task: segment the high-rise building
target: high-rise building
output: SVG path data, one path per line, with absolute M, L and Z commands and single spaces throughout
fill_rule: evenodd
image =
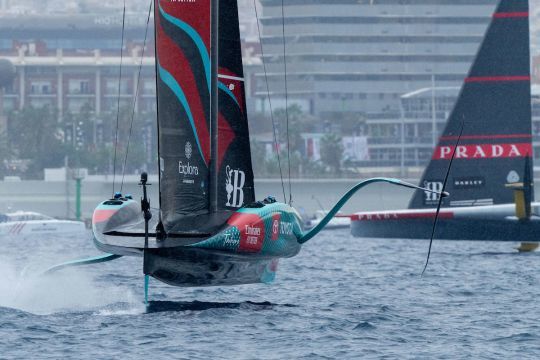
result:
M 340 113 L 398 113 L 401 95 L 431 86 L 433 81 L 437 87 L 459 86 L 466 75 L 498 0 L 286 0 L 283 9 L 281 0 L 261 0 L 263 11 L 263 43 L 268 72 L 269 83 L 274 102 L 281 104 L 284 97 L 284 59 L 286 59 L 288 93 L 292 102 L 298 103 L 311 113 L 324 117 L 331 117 Z M 266 92 L 264 81 L 260 81 L 258 91 L 263 105 Z M 283 29 L 285 33 L 285 50 L 283 44 Z
M 498 0 L 290 0 L 283 2 L 279 0 L 260 0 L 263 9 L 260 21 L 263 25 L 262 48 L 268 74 L 258 74 L 257 89 L 258 109 L 268 111 L 267 77 L 274 109 L 285 106 L 286 83 L 289 104 L 298 103 L 305 111 L 339 127 L 341 119 L 361 119 L 358 134 L 367 138 L 368 157 L 357 166 L 417 166 L 418 172 L 430 159 L 434 144 L 453 106 L 462 83 L 471 65 L 489 23 Z M 540 14 L 537 8 L 538 1 L 530 1 L 531 15 L 531 53 L 533 57 L 533 83 L 540 83 L 540 61 L 535 56 L 539 31 L 535 20 Z M 540 159 L 540 105 L 538 86 L 533 86 L 533 136 L 536 158 Z
M 84 105 L 97 114 L 116 111 L 120 85 L 120 102 L 122 106 L 131 106 L 134 96 L 137 92 L 138 70 L 142 55 L 146 27 L 147 13 L 140 12 L 127 14 L 125 24 L 123 56 L 121 60 L 120 51 L 122 39 L 122 13 L 117 11 L 113 13 L 68 15 L 64 14 L 46 15 L 5 15 L 0 22 L 0 58 L 9 59 L 15 66 L 17 75 L 12 85 L 7 90 L 4 101 L 5 112 L 21 109 L 28 104 L 37 107 L 48 105 L 59 110 L 60 116 L 66 112 L 77 113 Z M 136 111 L 147 112 L 155 112 L 155 71 L 153 26 L 149 26 L 139 85 Z M 245 56 L 246 89 L 248 93 L 248 109 L 253 107 L 251 100 L 253 76 L 260 63 L 259 59 L 253 56 L 250 46 L 244 46 Z M 122 78 L 119 83 L 120 61 L 122 60 Z

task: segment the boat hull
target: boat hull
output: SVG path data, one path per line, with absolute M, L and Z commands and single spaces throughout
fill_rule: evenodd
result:
M 534 217 L 530 220 L 523 221 L 517 219 L 514 215 L 516 207 L 512 204 L 503 205 L 468 207 L 450 209 L 446 208 L 441 210 L 437 222 L 435 234 L 435 239 L 458 240 L 540 242 L 540 219 Z M 351 234 L 356 237 L 384 238 L 419 239 L 430 239 L 435 216 L 435 210 L 429 210 L 408 210 L 360 213 L 353 215 L 351 219 Z M 535 203 L 532 209 L 539 208 L 540 204 Z
M 6 238 L 19 237 L 25 237 L 49 235 L 63 236 L 64 235 L 76 235 L 85 236 L 86 228 L 83 222 L 63 220 L 31 220 L 29 221 L 21 221 L 0 223 L 0 237 Z
M 231 285 L 272 282 L 277 268 L 278 259 L 295 256 L 302 246 L 297 240 L 302 236 L 301 219 L 297 212 L 288 205 L 280 203 L 260 203 L 242 208 L 232 214 L 220 230 L 212 235 L 192 233 L 176 234 L 168 234 L 166 238 L 158 238 L 154 231 L 158 216 L 154 214 L 148 243 L 145 248 L 144 231 L 144 223 L 138 202 L 117 200 L 103 202 L 95 210 L 93 220 L 94 241 L 99 250 L 118 255 L 144 255 L 144 273 L 171 285 L 189 287 L 200 286 Z
M 351 224 L 350 218 L 348 217 L 342 217 L 338 218 L 334 217 L 324 228 L 324 230 L 334 230 L 341 229 L 350 228 Z M 316 226 L 320 223 L 320 219 L 313 219 L 315 220 L 310 220 L 307 226 L 309 230 L 310 229 Z
M 172 248 L 147 250 L 144 259 L 144 265 L 145 273 L 163 282 L 173 286 L 186 287 L 236 285 L 258 283 L 270 283 L 275 279 L 278 263 L 278 258 L 267 258 L 254 256 L 236 255 L 224 252 L 214 252 L 204 249 L 178 247 Z

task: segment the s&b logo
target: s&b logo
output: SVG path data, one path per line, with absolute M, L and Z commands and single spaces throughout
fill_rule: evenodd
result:
M 227 194 L 227 200 L 226 207 L 234 207 L 238 208 L 242 206 L 244 201 L 244 194 L 243 189 L 245 182 L 245 173 L 238 169 L 233 170 L 228 165 L 226 168 L 226 182 L 225 187 Z
M 441 181 L 424 181 L 423 186 L 425 188 L 431 191 L 424 191 L 425 196 L 423 201 L 427 204 L 431 204 L 435 203 L 439 201 L 440 197 L 439 193 L 442 192 L 443 188 L 443 182 Z

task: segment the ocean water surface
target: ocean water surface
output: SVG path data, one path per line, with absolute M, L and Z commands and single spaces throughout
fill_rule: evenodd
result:
M 100 253 L 93 248 L 90 233 L 85 239 L 64 238 L 2 239 L 0 254 L 0 359 L 108 359 L 112 358 L 141 359 L 306 359 L 407 358 L 476 359 L 507 358 L 534 359 L 540 357 L 540 273 L 540 253 L 518 254 L 514 249 L 515 244 L 435 241 L 430 265 L 425 275 L 420 277 L 427 251 L 428 241 L 354 239 L 347 230 L 325 231 L 306 245 L 297 257 L 281 261 L 275 284 L 209 288 L 175 288 L 150 280 L 150 307 L 143 306 L 142 262 L 140 258 L 123 258 L 110 263 L 62 271 L 52 276 L 38 277 L 39 271 L 61 261 Z

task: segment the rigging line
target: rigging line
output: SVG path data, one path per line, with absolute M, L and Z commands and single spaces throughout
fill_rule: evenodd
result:
M 445 191 L 450 172 L 461 137 L 463 133 L 464 125 L 464 120 L 462 120 L 461 125 L 460 133 L 457 139 L 449 164 L 444 180 L 436 211 L 432 229 L 426 262 L 422 271 L 421 276 L 425 273 L 429 262 L 432 246 L 439 215 L 443 200 L 443 198 L 448 196 L 448 193 L 445 193 Z
M 117 152 L 118 142 L 119 123 L 120 105 L 121 88 L 123 57 L 124 40 L 125 30 L 125 26 L 126 4 L 126 0 L 124 0 L 123 3 L 122 29 L 121 46 L 119 73 L 118 91 L 117 102 L 116 128 L 115 132 L 114 151 L 113 174 L 112 193 L 113 198 L 114 196 L 115 189 L 116 167 Z
M 284 75 L 285 99 L 286 128 L 287 142 L 288 171 L 289 185 L 289 205 L 293 204 L 292 203 L 292 196 L 291 173 L 291 169 L 290 146 L 289 123 L 288 104 L 288 87 L 287 70 L 286 49 L 285 26 L 284 0 L 281 1 L 282 25 L 283 47 Z
M 138 96 L 139 97 L 141 72 L 144 58 L 148 32 L 149 24 L 152 8 L 153 0 L 151 0 L 149 6 L 144 39 L 143 46 L 141 54 L 140 62 L 138 70 L 137 83 L 135 94 L 133 101 L 129 132 L 125 155 L 122 170 L 122 178 L 120 188 L 120 192 L 122 192 L 125 177 L 125 173 L 129 151 L 135 113 Z
M 262 40 L 260 28 L 259 18 L 256 4 L 257 0 L 253 0 L 254 7 L 257 24 L 258 35 L 261 48 L 261 57 L 265 78 L 266 88 L 270 111 L 270 115 L 272 124 L 273 132 L 274 148 L 276 152 L 277 156 L 281 182 L 284 200 L 286 204 L 286 197 L 284 181 L 280 155 L 279 148 L 277 133 L 277 128 L 275 122 L 270 92 L 267 71 Z

